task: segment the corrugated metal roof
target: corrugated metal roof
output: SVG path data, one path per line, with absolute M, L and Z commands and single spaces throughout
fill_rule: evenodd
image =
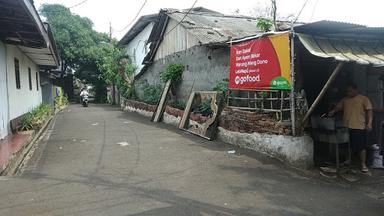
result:
M 343 22 L 331 21 L 326 20 L 322 20 L 322 21 L 315 22 L 302 25 L 294 27 L 295 32 L 302 33 L 318 34 L 322 34 L 333 33 L 343 31 L 348 31 L 352 29 L 361 28 L 366 27 L 362 25 Z
M 231 16 L 224 15 L 216 13 L 192 12 L 187 15 L 181 23 L 182 26 L 186 28 L 189 32 L 198 38 L 202 44 L 208 44 L 213 43 L 224 42 L 231 38 L 235 38 L 247 36 L 252 35 L 260 31 L 257 27 L 257 23 L 256 19 L 247 17 Z M 179 22 L 182 20 L 186 13 L 181 11 L 176 11 L 168 14 L 168 16 L 175 20 Z
M 31 48 L 22 46 L 18 46 L 22 51 L 22 52 L 35 62 L 37 65 L 42 66 L 46 66 L 55 67 L 58 65 L 55 59 L 52 54 L 51 50 L 48 48 Z
M 326 58 L 333 58 L 338 61 L 350 62 L 354 62 L 366 65 L 371 64 L 375 66 L 384 66 L 384 45 L 383 47 L 384 40 L 361 40 L 349 39 L 326 37 L 316 36 L 298 33 L 297 35 L 299 39 L 306 49 L 312 54 L 319 57 Z
M 280 31 L 278 32 L 265 32 L 250 36 L 243 37 L 241 38 L 237 38 L 227 42 L 229 44 L 239 43 L 242 42 L 255 39 L 271 35 L 275 35 L 289 33 L 289 31 Z
M 342 38 L 358 39 L 373 40 L 381 40 L 384 36 L 384 28 L 380 27 L 368 27 L 363 25 L 341 22 L 323 20 L 325 21 L 320 21 L 306 24 L 294 27 L 294 31 L 297 33 L 300 33 L 313 35 L 330 37 L 337 38 L 335 37 Z
M 170 19 L 174 20 L 187 30 L 191 34 L 197 38 L 201 44 L 207 45 L 212 44 L 224 44 L 232 38 L 242 38 L 248 36 L 254 35 L 260 32 L 257 27 L 257 23 L 255 18 L 240 16 L 229 16 L 204 8 L 198 7 L 191 10 L 184 10 L 164 9 L 160 10 L 158 18 L 147 41 L 151 43 L 150 50 L 142 63 L 147 64 L 152 62 L 159 46 L 163 39 L 169 32 L 164 32 Z

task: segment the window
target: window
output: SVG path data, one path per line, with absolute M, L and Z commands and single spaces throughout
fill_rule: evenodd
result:
M 32 86 L 32 79 L 31 70 L 32 69 L 28 68 L 28 74 L 29 84 L 29 88 L 32 92 L 33 87 Z
M 16 58 L 14 58 L 15 75 L 16 84 L 16 88 L 19 89 L 21 88 L 20 77 L 20 73 L 19 60 Z
M 39 76 L 37 71 L 36 74 L 36 90 L 39 91 Z

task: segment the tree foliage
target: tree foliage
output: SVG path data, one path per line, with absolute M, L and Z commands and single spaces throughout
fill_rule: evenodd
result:
M 69 9 L 62 5 L 58 4 L 44 4 L 40 9 L 40 13 L 45 17 L 50 24 L 62 61 L 62 70 L 67 72 L 71 71 L 75 71 L 75 76 L 80 79 L 95 86 L 96 98 L 100 103 L 105 97 L 97 94 L 105 94 L 107 85 L 115 84 L 118 79 L 121 85 L 129 85 L 128 77 L 133 74 L 134 70 L 130 64 L 126 57 L 123 50 L 117 46 L 117 41 L 109 38 L 107 34 L 98 32 L 94 30 L 92 21 L 88 18 L 71 13 Z
M 72 69 L 77 70 L 81 65 L 93 63 L 97 57 L 98 51 L 98 44 L 109 41 L 107 34 L 99 33 L 93 30 L 93 24 L 91 20 L 71 13 L 69 9 L 62 5 L 56 4 L 44 4 L 40 9 L 40 13 L 45 17 L 50 24 L 57 44 L 60 55 L 63 60 L 63 70 Z

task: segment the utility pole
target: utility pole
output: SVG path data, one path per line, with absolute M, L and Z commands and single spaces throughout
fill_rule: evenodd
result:
M 115 82 L 113 79 L 112 84 L 112 105 L 115 105 L 116 103 L 116 93 L 115 86 Z M 109 40 L 111 48 L 113 46 L 112 43 L 112 25 L 110 21 L 109 26 Z
M 276 20 L 277 14 L 277 3 L 276 1 L 278 0 L 271 0 L 271 15 L 273 20 L 274 30 L 275 31 L 279 30 L 278 29 Z
M 110 43 L 112 43 L 112 25 L 110 21 L 109 23 L 109 35 Z

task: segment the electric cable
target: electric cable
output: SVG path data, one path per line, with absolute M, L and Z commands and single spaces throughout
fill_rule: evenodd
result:
M 314 15 L 318 4 L 319 0 L 316 0 L 313 10 L 311 14 L 310 21 L 312 21 Z
M 80 2 L 71 6 L 65 8 L 69 9 L 72 9 L 76 7 L 80 6 L 88 1 L 89 0 L 84 0 Z M 64 10 L 55 10 L 57 11 L 52 11 L 44 12 L 48 14 L 51 13 L 60 13 L 66 11 Z
M 144 0 L 144 1 L 141 7 L 135 16 L 131 21 L 132 22 L 128 22 L 130 23 L 124 27 L 124 28 L 120 30 L 116 30 L 116 32 L 120 32 L 125 31 L 128 27 L 132 25 L 140 14 L 147 2 L 147 0 Z
M 180 25 L 192 10 L 198 1 L 199 0 L 195 0 L 191 7 L 189 9 L 181 20 L 170 30 L 163 35 L 163 39 L 165 37 L 171 32 L 179 25 Z
M 295 23 L 296 23 L 296 22 L 300 16 L 302 12 L 306 6 L 309 0 L 306 0 L 303 5 L 301 9 L 295 19 L 293 20 L 292 25 Z
M 76 4 L 69 7 L 67 8 L 71 9 L 75 7 L 79 6 L 87 2 L 89 0 L 84 0 Z

